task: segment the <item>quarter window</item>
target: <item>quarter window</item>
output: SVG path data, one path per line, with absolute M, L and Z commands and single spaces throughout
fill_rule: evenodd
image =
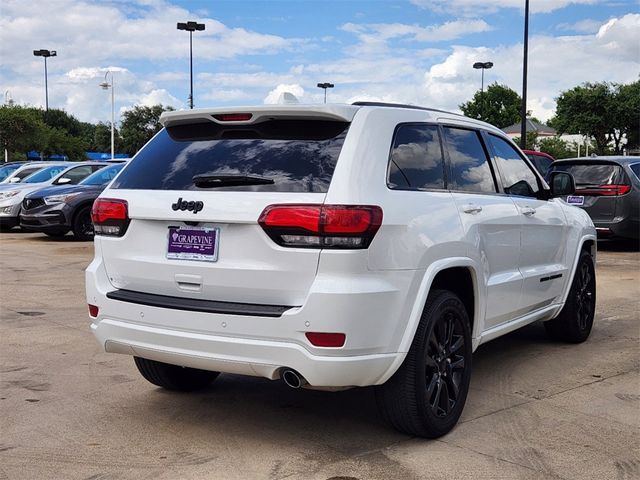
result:
M 391 189 L 408 190 L 433 189 L 444 189 L 444 163 L 438 130 L 437 126 L 408 124 L 399 126 L 396 132 L 391 152 L 387 183 Z
M 452 189 L 463 191 L 481 193 L 493 193 L 497 191 L 490 165 L 477 131 L 451 127 L 443 127 L 450 163 Z
M 537 178 L 530 167 L 515 149 L 503 139 L 489 134 L 490 142 L 493 148 L 495 156 L 502 178 L 503 186 L 505 193 L 514 195 L 525 196 L 535 196 L 539 190 Z

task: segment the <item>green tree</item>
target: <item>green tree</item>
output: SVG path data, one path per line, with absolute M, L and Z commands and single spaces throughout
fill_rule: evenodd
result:
M 91 151 L 106 152 L 111 152 L 111 128 L 110 124 L 100 122 L 94 126 L 92 138 L 89 147 Z M 118 128 L 114 129 L 114 136 L 115 150 L 117 153 L 121 145 L 121 140 Z
M 475 93 L 473 99 L 459 106 L 462 111 L 466 116 L 482 120 L 492 124 L 500 128 L 504 128 L 520 121 L 521 97 L 513 90 L 506 86 L 495 83 L 488 86 L 483 95 L 480 90 Z
M 610 151 L 609 142 L 613 143 L 613 153 L 618 154 L 622 153 L 623 144 L 622 140 L 626 135 L 629 147 L 637 146 L 640 127 L 640 81 L 625 85 L 621 85 L 604 82 L 598 83 L 586 83 L 564 92 L 557 99 L 557 105 L 556 114 L 550 123 L 561 133 L 578 133 L 586 135 L 594 140 L 596 153 L 605 154 Z
M 576 157 L 576 150 L 573 145 L 572 145 L 558 137 L 547 137 L 539 141 L 539 145 L 540 151 L 547 153 L 557 159 Z
M 70 160 L 74 161 L 78 160 L 86 160 L 86 146 L 82 138 L 71 135 L 65 130 L 48 126 L 46 126 L 42 134 L 43 141 L 41 146 L 38 150 L 42 152 L 46 156 L 57 154 L 68 156 Z
M 534 131 L 526 133 L 525 149 L 530 150 L 535 150 L 538 143 L 538 133 Z M 520 146 L 520 137 L 514 137 L 513 142 Z
M 143 106 L 137 105 L 123 114 L 123 119 L 121 123 L 120 132 L 122 143 L 122 150 L 132 156 L 162 128 L 159 119 L 161 114 L 165 111 L 170 111 L 174 109 L 169 106 L 158 105 L 150 106 Z
M 38 114 L 36 110 L 19 106 L 6 106 L 0 106 L 0 143 L 8 152 L 9 159 L 15 158 L 16 154 L 25 153 L 41 146 L 45 134 L 46 126 Z

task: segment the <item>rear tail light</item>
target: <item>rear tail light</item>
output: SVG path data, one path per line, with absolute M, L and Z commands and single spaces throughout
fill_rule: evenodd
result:
M 89 304 L 88 305 L 89 314 L 92 318 L 96 318 L 98 316 L 99 312 L 99 307 L 95 305 Z
M 267 234 L 279 245 L 287 247 L 307 248 L 366 249 L 371 243 L 382 222 L 383 213 L 381 208 L 377 206 L 324 205 L 271 205 L 265 208 L 259 219 L 259 223 Z
M 320 347 L 331 347 L 335 348 L 344 346 L 346 339 L 346 335 L 343 333 L 335 333 L 313 332 L 306 332 L 305 334 L 310 343 L 315 346 Z
M 119 237 L 123 236 L 127 229 L 130 221 L 128 214 L 128 205 L 125 200 L 102 198 L 98 198 L 93 205 L 91 214 L 94 227 L 94 231 L 96 235 L 112 236 Z
M 612 185 L 602 185 L 595 187 L 590 187 L 586 188 L 576 189 L 576 193 L 583 195 L 594 196 L 616 196 L 623 195 L 627 193 L 631 190 L 631 186 L 624 184 L 614 184 Z

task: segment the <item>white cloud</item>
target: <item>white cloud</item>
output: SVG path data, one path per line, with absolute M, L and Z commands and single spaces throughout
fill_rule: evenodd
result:
M 500 9 L 507 8 L 513 8 L 524 9 L 524 0 L 411 0 L 411 3 L 422 8 L 439 12 L 448 12 L 458 14 L 469 14 L 476 15 L 483 12 L 494 12 Z M 530 3 L 530 9 L 531 13 L 547 13 L 574 4 L 591 4 L 598 3 L 598 0 L 535 0 Z
M 476 19 L 474 20 L 458 20 L 447 22 L 442 24 L 423 27 L 418 25 L 411 25 L 398 23 L 380 24 L 361 24 L 347 23 L 340 28 L 345 31 L 357 34 L 364 42 L 380 42 L 395 38 L 404 37 L 414 41 L 423 42 L 431 42 L 453 40 L 469 34 L 488 31 L 492 28 L 483 20 Z
M 602 25 L 601 21 L 590 19 L 585 19 L 572 23 L 561 23 L 556 26 L 557 30 L 569 31 L 583 33 L 595 33 L 599 30 Z

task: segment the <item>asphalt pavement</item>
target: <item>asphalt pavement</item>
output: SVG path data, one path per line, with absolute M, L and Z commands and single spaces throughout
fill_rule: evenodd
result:
M 168 393 L 142 380 L 129 356 L 102 353 L 90 332 L 84 293 L 84 270 L 93 255 L 93 244 L 17 232 L 0 234 L 0 479 L 299 479 L 335 480 L 416 479 L 640 479 L 640 252 L 633 246 L 601 243 L 597 261 L 598 301 L 596 320 L 590 340 L 578 346 L 549 341 L 541 324 L 534 324 L 480 347 L 474 356 L 474 369 L 470 393 L 461 422 L 449 435 L 435 441 L 404 436 L 383 423 L 377 414 L 373 393 L 369 388 L 337 392 L 294 390 L 266 379 L 221 375 L 210 389 L 196 394 Z

